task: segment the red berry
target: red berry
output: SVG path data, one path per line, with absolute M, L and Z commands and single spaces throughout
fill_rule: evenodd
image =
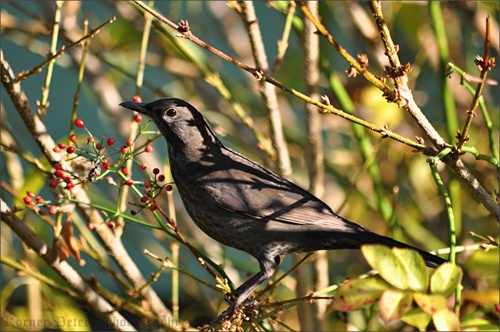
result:
M 145 180 L 144 183 L 144 187 L 148 188 L 151 187 L 151 180 Z
M 145 148 L 145 152 L 148 153 L 152 152 L 153 151 L 153 147 L 151 145 L 147 145 Z
M 71 178 L 69 176 L 65 176 L 63 179 L 64 182 L 66 183 L 70 183 L 71 182 Z
M 130 179 L 127 179 L 125 182 L 126 185 L 131 186 L 134 184 L 134 180 Z
M 140 103 L 142 103 L 142 98 L 140 96 L 136 95 L 133 97 L 133 102 Z
M 30 198 L 34 198 L 35 197 L 35 193 L 31 191 L 26 191 L 27 196 L 32 197 Z
M 66 188 L 68 190 L 72 190 L 74 188 L 74 184 L 72 182 L 68 182 L 70 183 L 67 183 Z
M 142 170 L 146 170 L 147 169 L 147 165 L 143 163 L 142 163 L 140 167 L 141 167 Z
M 66 148 L 66 144 L 63 142 L 59 142 L 58 145 L 60 149 L 65 149 Z
M 87 228 L 91 231 L 93 231 L 95 228 L 95 224 L 91 222 L 90 221 L 87 225 Z
M 154 168 L 153 170 L 153 174 L 157 175 L 158 173 L 159 175 L 160 170 L 158 168 Z
M 114 143 L 115 142 L 114 138 L 111 137 L 107 139 L 107 144 L 108 146 L 112 146 Z
M 134 146 L 134 141 L 132 139 L 128 139 L 126 143 L 126 145 L 130 147 Z
M 61 164 L 57 163 L 59 164 L 55 164 L 54 167 L 56 170 L 62 170 L 62 168 Z
M 66 151 L 67 151 L 68 154 L 70 154 L 74 153 L 76 149 L 72 146 L 69 146 Z
M 124 165 L 121 169 L 121 172 L 125 175 L 129 174 L 128 173 L 128 170 Z
M 152 204 L 149 206 L 149 210 L 151 211 L 155 211 L 157 208 L 156 204 Z
M 101 143 L 97 143 L 96 145 L 96 149 L 99 150 L 101 150 L 103 147 Z
M 146 203 L 149 199 L 149 197 L 147 196 L 142 196 L 140 200 L 141 200 L 142 203 Z
M 54 173 L 54 175 L 56 178 L 60 178 L 64 177 L 64 172 L 60 170 L 56 170 Z
M 101 163 L 103 164 L 101 165 L 102 169 L 106 170 L 107 169 L 109 168 L 109 162 L 106 161 Z
M 142 122 L 143 118 L 142 115 L 138 114 L 134 116 L 134 121 L 138 123 Z
M 49 210 L 50 214 L 55 215 L 57 212 L 57 207 L 54 205 L 50 205 Z
M 87 141 L 88 144 L 92 142 L 94 142 L 94 138 L 92 136 L 88 136 Z
M 27 196 L 23 198 L 24 203 L 27 205 L 33 204 L 33 200 L 32 197 Z
M 158 176 L 158 181 L 162 182 L 165 181 L 165 175 L 162 174 Z
M 69 140 L 74 143 L 76 143 L 77 139 L 76 135 L 73 134 L 69 136 Z
M 80 128 L 84 128 L 85 126 L 83 120 L 80 118 L 76 118 L 74 122 L 75 126 L 79 127 Z
M 39 195 L 39 196 L 36 197 L 36 202 L 38 203 L 42 203 L 43 201 L 43 197 Z
M 165 190 L 169 192 L 172 191 L 173 188 L 172 185 L 169 184 L 165 186 Z
M 53 149 L 54 152 L 59 153 L 61 150 L 59 146 L 55 146 Z
M 495 310 L 498 312 L 500 312 L 500 304 L 498 303 L 496 304 L 495 305 Z
M 108 228 L 113 229 L 114 229 L 116 225 L 115 221 L 111 221 L 113 220 L 109 221 L 107 225 L 108 225 Z
M 127 151 L 127 146 L 123 146 L 120 148 L 120 152 L 122 153 L 126 153 Z
M 56 188 L 58 186 L 58 182 L 56 180 L 52 180 L 49 182 L 49 186 L 53 188 Z

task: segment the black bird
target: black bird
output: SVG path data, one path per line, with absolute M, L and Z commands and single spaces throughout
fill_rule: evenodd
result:
M 172 175 L 186 209 L 193 221 L 209 236 L 221 243 L 249 253 L 259 261 L 260 271 L 233 291 L 234 300 L 224 315 L 230 314 L 243 303 L 255 288 L 271 276 L 280 262 L 280 255 L 301 252 L 307 252 L 325 249 L 359 249 L 362 244 L 382 244 L 391 247 L 411 248 L 419 252 L 428 266 L 434 267 L 447 261 L 427 252 L 375 233 L 334 213 L 330 207 L 313 195 L 258 163 L 224 146 L 217 138 L 200 112 L 186 101 L 174 98 L 163 98 L 150 103 L 123 102 L 119 105 L 150 117 L 167 140 Z

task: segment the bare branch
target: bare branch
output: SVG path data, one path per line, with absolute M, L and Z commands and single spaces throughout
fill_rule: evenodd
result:
M 108 302 L 92 289 L 92 287 L 82 278 L 78 272 L 74 270 L 68 262 L 64 261 L 59 261 L 56 251 L 52 249 L 35 234 L 32 230 L 9 209 L 4 201 L 0 199 L 1 218 L 22 240 L 27 246 L 33 250 L 54 270 L 66 281 L 71 288 L 81 296 L 81 300 L 85 302 L 88 307 L 93 308 L 93 312 L 115 329 L 118 331 L 135 331 L 136 329 L 113 307 Z
M 0 49 L 1 79 L 2 83 L 15 107 L 32 136 L 44 154 L 52 164 L 60 163 L 64 169 L 69 172 L 73 172 L 71 165 L 61 158 L 61 154 L 55 153 L 52 149 L 56 144 L 48 133 L 46 127 L 30 106 L 28 99 L 21 87 L 20 83 L 15 81 L 13 73 L 8 62 L 5 58 L 3 53 Z M 73 192 L 75 201 L 83 202 L 77 206 L 87 221 L 92 221 L 96 226 L 95 231 L 109 251 L 110 256 L 114 259 L 134 288 L 140 288 L 145 282 L 140 270 L 128 254 L 120 240 L 114 236 L 98 212 L 90 206 L 90 199 L 83 188 L 80 186 L 76 186 Z M 150 303 L 154 312 L 160 317 L 164 317 L 170 316 L 170 312 L 164 305 L 158 296 L 151 287 L 144 289 L 141 293 Z

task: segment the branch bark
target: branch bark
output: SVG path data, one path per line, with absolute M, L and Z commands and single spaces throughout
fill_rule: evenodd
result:
M 309 103 L 306 103 L 306 163 L 308 168 L 309 182 L 310 180 L 309 189 L 315 196 L 322 198 L 324 191 L 324 168 L 323 161 L 324 157 L 323 153 L 321 115 L 318 111 L 317 107 Z M 313 32 L 317 31 L 310 20 L 304 20 L 303 42 L 304 56 L 304 71 L 305 93 L 313 99 L 320 100 L 319 87 L 320 72 L 319 67 L 319 36 Z M 328 272 L 328 262 L 327 251 L 322 250 L 314 253 L 314 260 L 312 266 L 313 289 L 316 291 L 328 287 L 329 283 Z M 313 315 L 313 330 L 320 331 L 326 330 L 324 317 L 327 307 L 327 301 L 316 301 L 312 303 Z M 318 14 L 318 1 L 308 1 L 306 5 L 314 16 Z
M 15 81 L 15 77 L 6 58 L 0 49 L 1 80 L 3 85 L 15 107 L 32 136 L 34 140 L 48 159 L 52 164 L 60 163 L 67 172 L 73 172 L 71 165 L 61 158 L 61 154 L 55 153 L 52 149 L 56 144 L 48 133 L 44 124 L 31 107 L 27 97 L 21 87 L 20 83 Z M 120 239 L 116 238 L 106 225 L 100 214 L 90 206 L 91 201 L 81 186 L 76 186 L 72 192 L 75 200 L 84 203 L 77 205 L 79 210 L 87 221 L 92 221 L 96 226 L 95 231 L 106 247 L 110 255 L 115 261 L 134 288 L 138 289 L 142 287 L 146 282 L 136 264 L 131 258 L 124 247 Z M 153 311 L 159 317 L 163 319 L 172 315 L 151 287 L 147 287 L 140 293 L 149 303 Z
M 292 172 L 288 150 L 286 141 L 283 134 L 281 116 L 279 110 L 275 86 L 274 85 L 266 84 L 265 80 L 259 80 L 258 82 L 261 94 L 263 98 L 268 114 L 271 132 L 271 140 L 276 151 L 277 163 L 278 169 L 280 174 L 285 177 L 290 176 Z M 245 24 L 250 40 L 252 51 L 256 66 L 266 73 L 269 69 L 269 66 L 264 47 L 260 30 L 252 1 L 237 1 L 242 10 L 240 14 Z
M 4 201 L 0 199 L 1 218 L 21 239 L 27 246 L 33 250 L 54 270 L 63 278 L 74 291 L 80 295 L 82 301 L 99 317 L 117 331 L 134 331 L 136 330 L 119 312 L 97 293 L 91 287 L 66 261 L 59 261 L 56 251 L 52 249 L 29 228 L 9 209 Z

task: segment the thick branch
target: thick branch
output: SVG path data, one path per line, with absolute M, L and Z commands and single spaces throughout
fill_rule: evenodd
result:
M 253 75 L 256 79 L 265 81 L 295 96 L 324 110 L 323 113 L 331 113 L 363 126 L 382 135 L 383 138 L 390 138 L 405 144 L 428 155 L 435 155 L 435 150 L 424 145 L 390 131 L 385 127 L 381 127 L 359 118 L 334 107 L 330 103 L 326 104 L 312 98 L 298 91 L 283 84 L 274 78 L 267 75 L 259 68 L 253 68 L 233 58 L 203 41 L 194 35 L 190 30 L 188 22 L 182 21 L 177 25 L 140 1 L 134 0 L 135 3 L 144 10 L 150 13 L 160 21 L 179 32 L 178 37 L 187 39 L 229 62 Z
M 317 107 L 309 103 L 306 103 L 306 161 L 308 169 L 310 185 L 309 190 L 318 197 L 322 197 L 324 192 L 324 162 L 322 134 L 322 117 L 319 113 Z M 319 66 L 319 36 L 315 33 L 315 27 L 309 20 L 305 20 L 304 25 L 303 38 L 304 60 L 304 71 L 305 93 L 314 99 L 320 99 L 319 88 L 320 73 Z M 314 259 L 312 267 L 312 275 L 314 291 L 326 288 L 329 284 L 328 271 L 329 261 L 328 263 L 327 251 L 323 251 L 314 252 Z M 328 304 L 324 301 L 314 301 L 312 305 L 313 312 L 314 330 L 319 331 L 326 330 L 326 325 L 324 319 Z M 318 12 L 318 1 L 309 1 L 306 5 L 315 16 Z
M 59 261 L 55 250 L 49 249 L 48 245 L 44 242 L 21 220 L 13 214 L 2 199 L 0 202 L 1 215 L 1 219 L 22 239 L 23 243 L 36 252 L 44 261 L 64 279 L 73 290 L 81 296 L 81 300 L 86 303 L 87 307 L 92 309 L 95 314 L 112 327 L 118 331 L 135 331 L 135 328 L 114 308 L 103 298 L 97 293 L 92 288 L 66 261 Z
M 240 62 L 201 40 L 192 34 L 187 23 L 183 21 L 178 25 L 169 20 L 140 1 L 133 1 L 144 10 L 149 12 L 159 20 L 180 33 L 178 36 L 189 40 L 204 48 L 227 61 L 250 73 L 260 80 L 264 80 L 269 83 L 276 86 L 285 91 L 322 109 L 326 113 L 332 113 L 356 123 L 382 135 L 383 138 L 390 138 L 405 144 L 427 155 L 435 155 L 441 150 L 449 146 L 434 128 L 414 101 L 411 93 L 404 89 L 398 89 L 399 102 L 404 109 L 411 114 L 429 139 L 438 150 L 424 145 L 390 131 L 387 127 L 380 127 L 338 109 L 327 103 L 320 102 L 302 93 L 283 84 L 277 80 L 267 75 L 259 68 L 253 68 Z M 465 167 L 460 169 L 460 177 L 485 206 L 498 220 L 500 216 L 500 209 L 491 197 L 487 195 L 484 189 Z M 360 66 L 349 54 L 345 52 L 350 64 L 376 86 L 382 90 L 387 98 L 391 100 L 395 100 L 395 94 L 384 83 Z M 297 1 L 296 3 L 313 23 L 321 35 L 325 36 L 334 46 L 339 46 L 320 22 L 314 17 L 303 1 Z M 453 169 L 456 162 L 446 160 L 445 162 Z M 338 48 L 343 52 L 346 50 Z
M 61 158 L 61 154 L 55 153 L 52 149 L 56 144 L 48 133 L 44 124 L 41 120 L 35 113 L 29 104 L 28 99 L 21 87 L 20 83 L 15 81 L 14 75 L 7 60 L 4 57 L 3 51 L 0 50 L 1 80 L 6 91 L 27 128 L 45 156 L 49 159 L 52 164 L 60 163 L 64 169 L 69 172 L 73 172 L 71 165 Z M 146 282 L 137 266 L 128 254 L 120 240 L 116 238 L 106 225 L 100 214 L 90 206 L 90 199 L 81 186 L 76 186 L 72 191 L 75 200 L 83 203 L 78 205 L 79 210 L 84 216 L 86 220 L 91 221 L 96 225 L 95 231 L 106 247 L 110 255 L 116 262 L 134 288 L 139 288 Z M 150 304 L 156 315 L 163 318 L 170 315 L 169 310 L 163 304 L 158 296 L 151 287 L 147 287 L 140 293 Z
M 258 84 L 267 110 L 270 123 L 271 135 L 271 139 L 276 152 L 278 167 L 280 174 L 286 177 L 292 173 L 288 150 L 285 138 L 283 133 L 281 117 L 279 110 L 275 86 L 267 84 L 264 80 L 259 80 Z M 269 66 L 264 47 L 264 45 L 252 1 L 238 1 L 241 7 L 241 16 L 245 24 L 250 40 L 253 56 L 257 67 L 267 73 Z
M 500 205 L 496 203 L 493 199 L 479 182 L 476 177 L 474 177 L 467 167 L 463 163 L 461 160 L 457 160 L 451 159 L 454 157 L 448 157 L 443 159 L 443 160 L 458 176 L 463 183 L 465 183 L 478 199 L 486 208 L 496 219 L 500 224 Z

